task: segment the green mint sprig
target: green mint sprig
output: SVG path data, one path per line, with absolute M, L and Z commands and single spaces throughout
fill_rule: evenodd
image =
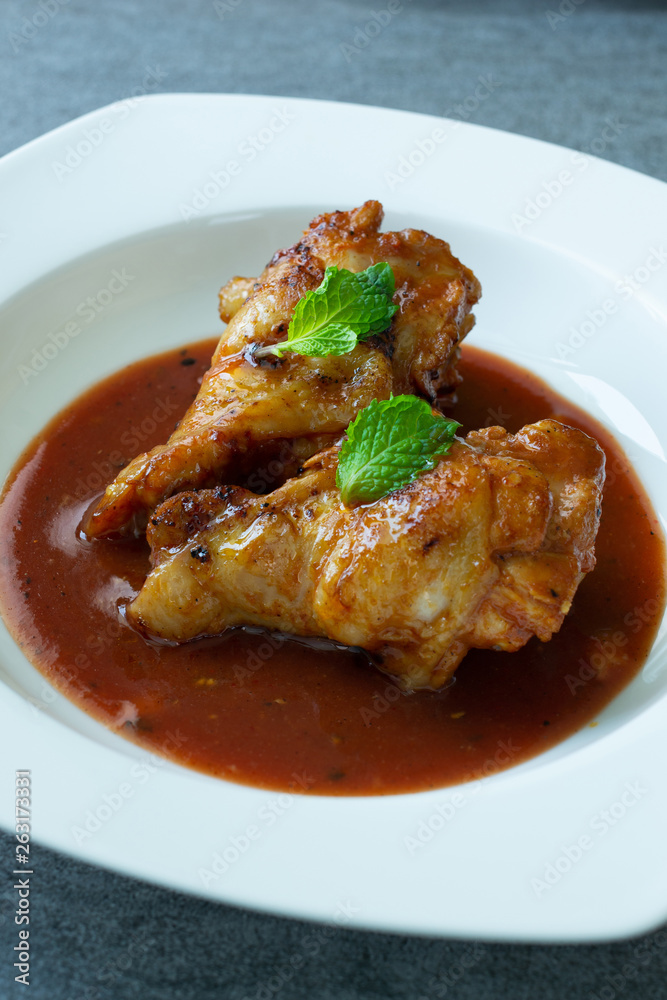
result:
M 336 478 L 343 502 L 348 505 L 361 502 L 373 502 L 412 482 L 423 472 L 435 468 L 439 457 L 447 453 L 451 447 L 459 423 L 434 414 L 427 402 L 411 395 L 400 395 L 381 401 L 374 400 L 360 412 L 348 428 L 346 438 L 341 448 Z
M 281 356 L 286 350 L 308 356 L 341 355 L 353 350 L 359 341 L 387 329 L 398 306 L 391 302 L 395 289 L 394 275 L 388 263 L 377 263 L 358 273 L 332 266 L 326 268 L 323 281 L 317 289 L 308 292 L 297 304 L 289 327 L 287 340 L 274 345 L 263 346 L 254 351 L 254 358 L 260 359 L 272 354 Z

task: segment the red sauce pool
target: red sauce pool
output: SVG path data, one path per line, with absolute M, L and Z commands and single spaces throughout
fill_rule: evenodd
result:
M 477 778 L 539 754 L 587 724 L 632 679 L 646 658 L 662 615 L 664 596 L 664 544 L 654 511 L 620 448 L 596 422 L 520 368 L 477 349 L 464 348 L 461 370 L 464 380 L 454 414 L 464 430 L 502 422 L 509 430 L 551 415 L 594 435 L 606 449 L 608 475 L 597 547 L 598 566 L 582 583 L 562 630 L 546 645 L 533 638 L 520 653 L 471 651 L 456 673 L 455 683 L 444 692 L 404 695 L 357 651 L 317 648 L 257 631 L 233 630 L 222 637 L 173 648 L 150 646 L 117 617 L 117 600 L 133 597 L 149 567 L 145 540 L 85 542 L 75 532 L 84 510 L 131 457 L 165 440 L 195 394 L 216 342 L 212 340 L 143 360 L 102 381 L 59 414 L 25 452 L 9 480 L 0 505 L 0 532 L 5 548 L 0 569 L 0 604 L 5 621 L 26 655 L 58 689 L 99 720 L 145 748 L 212 775 L 265 788 L 332 795 L 395 793 L 428 789 Z

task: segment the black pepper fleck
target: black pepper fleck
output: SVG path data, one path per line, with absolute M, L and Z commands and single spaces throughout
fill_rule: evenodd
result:
M 197 545 L 190 550 L 191 557 L 198 560 L 203 563 L 210 561 L 210 554 L 208 548 L 204 545 Z

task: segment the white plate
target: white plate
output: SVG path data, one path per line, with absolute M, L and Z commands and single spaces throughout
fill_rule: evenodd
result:
M 625 446 L 662 514 L 667 511 L 663 374 L 667 370 L 665 234 L 667 187 L 652 179 L 558 147 L 478 127 L 403 112 L 292 99 L 214 95 L 163 95 L 110 106 L 58 129 L 0 160 L 0 331 L 4 361 L 0 375 L 3 475 L 45 420 L 90 383 L 135 358 L 217 332 L 216 289 L 231 273 L 256 273 L 278 246 L 290 244 L 314 213 L 379 197 L 387 207 L 386 227 L 421 226 L 450 241 L 455 252 L 478 273 L 485 290 L 472 340 L 531 368 L 610 427 Z M 4 631 L 0 640 L 0 747 L 5 768 L 33 770 L 35 839 L 81 859 L 210 898 L 284 914 L 401 932 L 548 941 L 592 940 L 643 932 L 667 918 L 667 872 L 664 833 L 667 816 L 667 674 L 664 653 L 654 653 L 639 677 L 585 730 L 538 758 L 470 787 L 380 798 L 282 797 L 212 779 L 153 758 L 104 729 L 47 686 Z M 10 795 L 0 795 L 1 823 L 13 830 Z M 420 831 L 431 840 L 411 855 L 404 840 Z M 205 884 L 199 869 L 213 870 L 216 852 L 228 866 Z M 68 340 L 61 332 L 74 316 L 82 332 Z M 89 296 L 101 307 L 93 321 L 82 305 Z M 111 295 L 107 291 L 114 269 L 126 277 Z

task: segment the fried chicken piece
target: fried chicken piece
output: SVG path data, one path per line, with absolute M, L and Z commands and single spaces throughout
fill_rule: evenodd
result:
M 246 278 L 239 276 L 234 276 L 221 289 L 219 293 L 219 313 L 221 320 L 228 325 L 233 317 L 245 303 L 248 297 L 260 286 L 257 278 Z
M 448 244 L 421 231 L 378 233 L 383 215 L 380 203 L 371 200 L 355 210 L 318 216 L 296 246 L 277 252 L 258 280 L 235 278 L 221 291 L 221 315 L 229 320 L 197 396 L 167 444 L 133 459 L 111 484 L 84 528 L 89 536 L 102 536 L 122 529 L 137 512 L 146 512 L 177 491 L 228 482 L 266 441 L 300 439 L 298 450 L 300 461 L 335 442 L 354 417 L 373 399 L 386 399 L 391 394 L 418 393 L 433 401 L 452 392 L 459 380 L 456 369 L 460 342 L 475 322 L 469 311 L 481 294 L 478 279 L 451 254 Z M 328 265 L 359 271 L 379 262 L 389 262 L 395 275 L 398 310 L 389 329 L 340 357 L 309 358 L 292 354 L 255 363 L 249 351 L 252 345 L 269 345 L 286 339 L 289 323 L 299 298 L 320 285 Z
M 604 455 L 595 441 L 579 430 L 546 419 L 512 436 L 499 426 L 474 432 L 456 442 L 434 470 L 377 502 L 350 508 L 342 503 L 335 479 L 339 449 L 332 448 L 310 459 L 303 474 L 264 498 L 233 486 L 176 495 L 156 509 L 148 528 L 153 567 L 139 595 L 127 610 L 129 622 L 151 636 L 178 642 L 220 633 L 230 626 L 253 625 L 303 636 L 321 636 L 366 650 L 385 671 L 396 676 L 404 689 L 439 688 L 448 680 L 470 647 L 517 651 L 533 634 L 545 642 L 560 628 L 581 578 L 595 566 L 594 550 L 604 472 Z

